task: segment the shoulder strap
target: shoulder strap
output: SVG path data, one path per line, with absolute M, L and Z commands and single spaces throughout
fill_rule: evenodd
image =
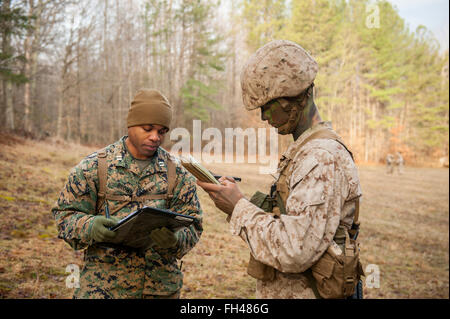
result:
M 103 149 L 102 150 L 98 152 L 98 171 L 97 169 L 99 184 L 99 189 L 97 195 L 97 208 L 96 206 L 97 212 L 98 212 L 104 203 L 106 198 L 106 194 L 107 172 L 107 161 L 106 157 L 107 157 L 106 151 L 107 150 Z
M 116 200 L 120 201 L 124 201 L 124 203 L 114 210 L 116 211 L 119 210 L 131 201 L 138 201 L 137 197 L 133 196 L 120 196 L 108 195 L 108 197 L 106 193 L 107 177 L 107 156 L 106 151 L 107 150 L 103 149 L 98 152 L 98 173 L 99 187 L 97 195 L 97 206 L 96 208 L 98 212 L 107 199 Z M 141 196 L 140 195 L 139 200 L 143 200 L 166 199 L 167 205 L 169 207 L 170 202 L 174 195 L 173 194 L 176 182 L 177 175 L 176 174 L 176 167 L 173 160 L 170 155 L 167 163 L 168 189 L 167 194 L 153 194 Z
M 355 202 L 355 208 L 354 219 L 354 223 L 359 223 L 359 214 L 360 202 L 360 198 L 358 197 Z
M 351 227 L 348 231 L 352 239 L 356 240 L 358 236 L 359 233 L 360 223 L 358 219 L 359 219 L 360 200 L 359 196 L 355 201 L 355 208 L 352 226 Z
M 173 194 L 177 175 L 176 174 L 176 167 L 174 162 L 172 158 L 169 156 L 167 164 L 168 169 L 167 173 L 168 179 L 168 184 L 167 201 L 168 206 L 170 201 L 173 197 Z

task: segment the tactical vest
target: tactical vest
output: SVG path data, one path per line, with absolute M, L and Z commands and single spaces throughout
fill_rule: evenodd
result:
M 176 167 L 174 161 L 169 157 L 167 164 L 168 190 L 167 194 L 149 194 L 140 196 L 136 196 L 134 193 L 130 196 L 124 195 L 117 195 L 109 194 L 107 188 L 107 154 L 105 149 L 98 152 L 98 170 L 99 188 L 97 198 L 96 210 L 99 212 L 103 204 L 108 200 L 122 201 L 120 202 L 124 202 L 109 213 L 113 214 L 121 209 L 131 202 L 137 202 L 141 203 L 150 200 L 165 199 L 167 207 L 169 209 L 170 201 L 173 197 L 173 192 L 176 180 Z
M 359 230 L 359 196 L 355 201 L 355 209 L 353 225 L 350 230 L 342 223 L 339 225 L 333 240 L 340 246 L 343 253 L 344 262 L 341 261 L 344 265 L 341 276 L 344 282 L 336 283 L 332 283 L 330 288 L 327 280 L 336 280 L 332 276 L 334 271 L 339 270 L 334 265 L 336 256 L 330 257 L 330 247 L 324 254 L 310 269 L 303 273 L 310 280 L 310 285 L 314 292 L 317 298 L 337 298 L 349 296 L 353 294 L 355 287 L 359 280 L 359 275 L 363 275 L 361 264 L 359 262 L 359 245 L 355 240 Z M 288 182 L 290 168 L 294 164 L 293 159 L 288 157 L 279 169 L 279 176 L 277 181 L 272 185 L 270 196 L 257 191 L 250 200 L 251 202 L 265 211 L 273 214 L 275 218 L 279 218 L 281 214 L 286 214 L 286 204 L 289 193 Z M 265 281 L 270 281 L 275 279 L 275 269 L 258 261 L 250 254 L 247 273 L 257 279 Z M 305 144 L 314 139 L 331 139 L 336 141 L 342 145 L 349 153 L 353 160 L 353 156 L 341 139 L 335 132 L 327 128 L 323 128 L 312 134 L 296 147 L 294 154 L 298 153 Z M 341 287 L 343 288 L 341 297 Z

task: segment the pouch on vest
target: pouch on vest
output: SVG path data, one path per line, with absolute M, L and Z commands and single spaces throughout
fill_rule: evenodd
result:
M 330 247 L 311 268 L 313 278 L 315 279 L 316 288 L 321 297 L 325 299 L 329 299 L 346 298 L 353 295 L 357 284 L 360 279 L 364 274 L 359 258 L 359 244 L 357 241 L 350 238 L 346 229 L 346 236 L 344 250 L 341 254 L 337 254 L 335 250 Z
M 265 281 L 272 281 L 275 277 L 275 269 L 272 267 L 264 264 L 258 261 L 250 254 L 250 256 L 247 269 L 247 273 L 254 278 Z M 250 198 L 250 202 L 262 209 L 266 212 L 272 212 L 273 208 L 273 202 L 272 198 L 268 195 L 258 191 Z
M 259 191 L 252 195 L 252 196 L 249 201 L 255 205 L 256 206 L 262 209 L 266 212 L 272 212 L 273 208 L 273 202 L 272 198 L 268 195 Z
M 275 279 L 275 269 L 272 267 L 264 264 L 258 261 L 250 254 L 247 270 L 248 275 L 252 276 L 253 278 L 258 279 L 264 281 L 271 281 Z

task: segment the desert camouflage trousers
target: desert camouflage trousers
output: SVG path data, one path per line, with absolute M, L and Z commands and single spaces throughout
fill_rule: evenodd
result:
M 271 281 L 267 281 L 257 280 L 256 291 L 256 298 L 259 299 L 316 299 L 314 292 L 310 285 L 309 279 L 302 273 L 295 274 L 291 273 L 282 273 L 275 269 L 275 278 Z

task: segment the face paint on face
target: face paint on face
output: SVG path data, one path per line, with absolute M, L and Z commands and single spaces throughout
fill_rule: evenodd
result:
M 289 111 L 291 110 L 286 110 L 286 107 L 283 107 L 278 99 L 275 99 L 261 106 L 261 119 L 264 121 L 268 121 L 269 124 L 274 127 L 277 128 L 281 126 L 286 123 L 289 119 Z

